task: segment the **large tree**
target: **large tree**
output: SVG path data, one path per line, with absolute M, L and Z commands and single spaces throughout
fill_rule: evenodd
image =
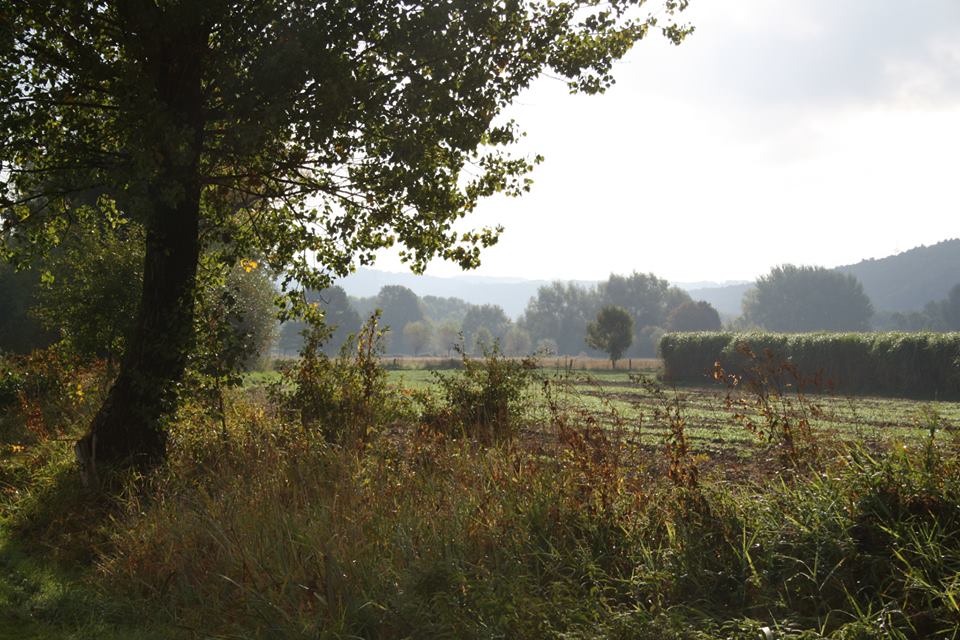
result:
M 583 340 L 588 322 L 595 316 L 600 305 L 596 291 L 571 282 L 567 283 L 557 281 L 540 287 L 535 297 L 531 298 L 519 323 L 529 332 L 536 343 L 546 340 L 554 341 L 549 347 L 554 348 L 556 353 L 569 354 L 576 354 L 583 350 Z
M 771 331 L 786 332 L 836 331 L 863 331 L 868 329 L 869 320 L 873 313 L 871 302 L 864 292 L 861 284 L 854 276 L 820 267 L 785 265 L 774 268 L 767 274 L 758 278 L 754 288 L 748 291 L 743 300 L 744 321 Z
M 669 313 L 666 323 L 666 329 L 675 332 L 713 331 L 719 331 L 722 326 L 721 320 L 718 312 L 712 305 L 705 301 L 688 301 L 676 307 Z
M 403 331 L 407 324 L 423 320 L 425 316 L 418 296 L 409 288 L 398 285 L 389 285 L 382 287 L 376 299 L 376 307 L 382 311 L 381 326 L 390 331 L 391 339 L 391 351 L 395 353 L 408 353 L 408 347 Z
M 468 345 L 475 344 L 477 333 L 484 327 L 491 335 L 493 339 L 487 339 L 488 346 L 492 346 L 493 340 L 501 340 L 512 323 L 500 305 L 488 304 L 482 305 L 471 305 L 468 310 L 461 324 L 461 330 Z
M 170 413 L 191 347 L 198 258 L 204 249 L 217 251 L 226 263 L 255 257 L 287 275 L 283 284 L 323 288 L 333 274 L 346 274 L 354 264 L 372 262 L 376 249 L 400 242 L 403 256 L 417 270 L 438 255 L 468 267 L 476 266 L 480 247 L 494 243 L 498 230 L 457 233 L 451 223 L 473 209 L 479 198 L 499 192 L 516 195 L 526 190 L 531 160 L 509 156 L 503 148 L 517 139 L 515 126 L 495 118 L 544 69 L 568 79 L 572 90 L 597 93 L 610 84 L 611 65 L 654 26 L 676 43 L 689 31 L 672 20 L 687 0 L 662 0 L 663 12 L 642 14 L 643 0 L 573 0 L 547 3 L 536 0 L 411 1 L 344 0 L 322 3 L 300 0 L 0 0 L 0 213 L 7 252 L 21 261 L 52 243 L 70 223 L 80 194 L 99 193 L 94 214 L 137 219 L 145 231 L 143 285 L 136 322 L 116 381 L 77 452 L 87 461 L 151 463 L 163 457 L 166 439 L 162 419 Z

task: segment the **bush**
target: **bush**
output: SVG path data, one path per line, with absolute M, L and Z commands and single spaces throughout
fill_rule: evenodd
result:
M 275 387 L 274 394 L 280 404 L 297 415 L 303 428 L 309 431 L 320 429 L 328 443 L 349 444 L 362 439 L 376 426 L 386 422 L 386 415 L 392 407 L 386 385 L 386 375 L 378 360 L 382 352 L 382 334 L 377 325 L 379 314 L 374 314 L 356 337 L 351 336 L 343 345 L 339 356 L 333 360 L 322 351 L 323 342 L 332 334 L 327 327 L 315 327 L 307 333 L 300 360 L 283 372 L 281 382 Z
M 525 394 L 537 365 L 533 358 L 518 360 L 505 357 L 500 350 L 499 343 L 495 342 L 491 351 L 484 351 L 483 359 L 472 359 L 462 354 L 462 368 L 454 373 L 446 374 L 435 371 L 431 372 L 440 388 L 442 402 L 438 405 L 428 397 L 427 408 L 424 413 L 424 422 L 442 432 L 474 438 L 487 445 L 512 440 L 522 423 Z
M 701 382 L 708 378 L 718 362 L 727 372 L 742 374 L 748 365 L 739 347 L 746 344 L 756 354 L 768 353 L 788 361 L 805 376 L 815 378 L 819 384 L 846 393 L 858 393 L 936 398 L 960 398 L 960 333 L 826 333 L 804 334 L 750 333 L 717 333 L 666 334 L 661 340 L 659 350 L 664 362 L 664 378 L 676 382 Z

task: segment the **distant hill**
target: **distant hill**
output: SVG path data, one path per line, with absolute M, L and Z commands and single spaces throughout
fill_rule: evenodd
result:
M 928 302 L 945 298 L 952 286 L 960 282 L 960 239 L 951 239 L 929 246 L 922 246 L 886 258 L 865 260 L 853 265 L 839 267 L 835 270 L 855 275 L 862 283 L 865 291 L 877 311 L 907 311 L 920 309 Z
M 836 267 L 835 270 L 853 275 L 860 280 L 876 311 L 901 312 L 922 309 L 927 302 L 944 299 L 952 286 L 960 282 L 960 239 L 951 239 L 929 246 L 921 246 L 886 258 L 865 260 L 856 264 Z M 709 302 L 722 314 L 740 315 L 742 296 L 753 284 L 747 283 L 727 286 L 688 290 L 692 298 Z
M 945 298 L 951 287 L 960 281 L 960 239 L 951 239 L 929 246 L 921 246 L 886 258 L 865 260 L 853 265 L 837 267 L 838 271 L 852 274 L 860 280 L 876 311 L 908 311 L 921 309 L 928 302 Z M 375 296 L 384 285 L 403 285 L 421 296 L 457 297 L 473 304 L 498 304 L 512 318 L 517 318 L 540 287 L 550 281 L 476 276 L 467 274 L 453 277 L 418 276 L 408 272 L 398 273 L 363 268 L 338 282 L 350 296 L 363 297 Z M 693 299 L 707 301 L 725 316 L 740 316 L 742 296 L 753 286 L 751 282 L 720 283 L 694 282 L 674 284 L 688 291 Z M 583 285 L 595 285 L 596 281 L 576 281 Z

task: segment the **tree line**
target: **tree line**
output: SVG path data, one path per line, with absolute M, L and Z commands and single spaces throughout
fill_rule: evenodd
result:
M 524 355 L 534 352 L 553 354 L 601 356 L 609 351 L 588 339 L 588 326 L 603 308 L 616 307 L 631 317 L 630 341 L 621 352 L 626 357 L 653 357 L 660 337 L 666 331 L 718 330 L 721 326 L 719 315 L 709 304 L 692 300 L 687 293 L 652 274 L 633 273 L 627 276 L 611 275 L 608 280 L 593 286 L 556 282 L 540 288 L 519 318 L 511 320 L 500 306 L 492 304 L 475 305 L 459 299 L 430 296 L 420 297 L 408 288 L 397 285 L 384 286 L 376 297 L 350 298 L 339 285 L 307 294 L 307 299 L 324 311 L 327 321 L 337 327 L 327 347 L 332 353 L 346 337 L 358 329 L 363 319 L 376 309 L 382 310 L 381 323 L 388 330 L 386 341 L 389 353 L 417 355 L 426 354 L 448 355 L 458 346 L 468 353 L 480 353 L 496 344 L 508 355 Z M 305 323 L 286 323 L 281 329 L 279 347 L 282 353 L 295 353 L 301 343 Z

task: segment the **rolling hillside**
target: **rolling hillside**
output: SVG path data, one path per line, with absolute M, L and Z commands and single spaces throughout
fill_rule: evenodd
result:
M 855 275 L 861 282 L 876 311 L 908 311 L 922 309 L 927 302 L 944 299 L 951 287 L 960 281 L 960 239 L 951 239 L 929 246 L 921 246 L 886 258 L 865 260 L 855 264 L 838 267 L 834 270 Z M 689 290 L 690 295 L 695 299 L 708 301 L 723 314 L 739 315 L 742 297 L 751 284 L 738 284 L 721 287 Z

